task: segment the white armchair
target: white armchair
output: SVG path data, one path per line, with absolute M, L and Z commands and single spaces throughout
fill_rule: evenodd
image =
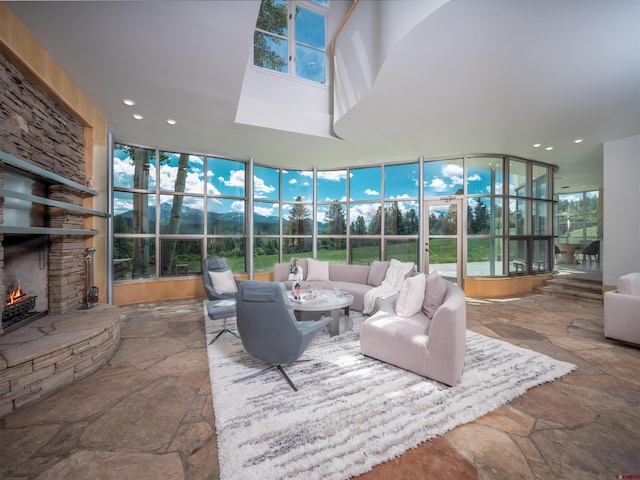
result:
M 618 283 L 618 289 L 613 291 L 606 292 L 604 296 L 604 322 L 605 338 L 618 341 L 640 347 L 640 273 L 636 272 L 620 276 Z

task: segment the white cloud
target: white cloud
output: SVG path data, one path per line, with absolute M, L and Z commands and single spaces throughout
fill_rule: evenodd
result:
M 294 185 L 298 183 L 298 180 L 294 178 L 292 178 L 288 183 L 292 185 Z
M 326 197 L 324 201 L 327 202 L 335 203 L 336 201 L 339 202 L 346 202 L 346 196 L 344 196 L 340 198 L 342 199 L 337 200 L 331 197 Z
M 481 176 L 478 174 L 472 174 L 474 175 L 469 175 L 467 178 L 469 182 L 478 181 L 482 180 Z
M 128 199 L 126 200 L 121 198 L 115 197 L 114 200 L 114 211 L 116 215 L 124 213 L 133 210 L 133 202 Z
M 267 194 L 273 192 L 275 189 L 275 187 L 265 184 L 264 180 L 254 175 L 254 190 L 256 198 L 266 198 Z
M 364 193 L 367 195 L 374 196 L 378 196 L 381 194 L 377 191 L 372 189 L 365 189 Z
M 221 177 L 219 177 L 219 180 L 224 183 L 225 186 L 230 187 L 239 187 L 244 188 L 244 180 L 245 174 L 244 170 L 231 170 L 229 180 L 225 180 Z
M 236 212 L 243 213 L 244 213 L 244 201 L 234 201 L 231 205 L 231 210 Z
M 269 207 L 255 206 L 254 209 L 254 213 L 265 216 L 273 216 L 274 214 L 274 209 L 273 207 Z
M 458 185 L 463 184 L 463 167 L 459 165 L 448 164 L 443 166 L 441 171 L 444 177 L 448 178 L 450 181 L 450 185 Z
M 362 216 L 368 224 L 374 216 L 378 210 L 381 204 L 368 204 L 362 204 L 352 205 L 350 209 L 350 221 L 352 222 L 356 220 L 358 216 Z
M 437 191 L 443 191 L 447 189 L 447 183 L 442 180 L 442 179 L 438 178 L 434 178 L 430 184 L 429 185 L 429 186 Z
M 114 160 L 114 182 L 116 186 L 123 186 L 128 187 L 133 186 L 133 179 L 135 172 L 135 166 L 130 157 L 122 159 L 115 157 Z M 155 185 L 155 180 L 156 170 L 154 164 L 149 164 L 149 185 L 151 186 Z
M 207 183 L 207 194 L 212 195 L 219 195 L 222 193 L 211 183 Z
M 318 179 L 326 180 L 331 181 L 341 181 L 346 179 L 346 171 L 318 171 Z
M 448 165 L 443 166 L 441 170 L 443 176 L 451 178 L 451 177 L 455 177 L 462 176 L 463 174 L 463 167 L 459 165 L 450 164 L 446 164 Z

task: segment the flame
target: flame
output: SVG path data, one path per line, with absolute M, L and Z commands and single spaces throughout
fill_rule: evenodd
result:
M 15 303 L 19 298 L 24 296 L 26 295 L 21 289 L 20 280 L 18 280 L 18 284 L 17 288 L 10 291 L 7 298 L 6 305 L 11 305 Z

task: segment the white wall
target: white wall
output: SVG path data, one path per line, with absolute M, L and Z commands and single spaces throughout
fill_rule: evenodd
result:
M 603 211 L 603 219 L 604 231 L 601 251 L 603 262 L 603 284 L 607 286 L 615 286 L 619 277 L 625 273 L 640 272 L 640 188 L 640 134 L 610 142 L 604 144 L 603 155 Z
M 338 131 L 336 122 L 366 96 L 373 84 L 388 54 L 412 29 L 449 0 L 412 0 L 374 1 L 364 0 L 359 2 L 336 39 L 334 57 L 335 80 L 334 91 L 334 128 Z

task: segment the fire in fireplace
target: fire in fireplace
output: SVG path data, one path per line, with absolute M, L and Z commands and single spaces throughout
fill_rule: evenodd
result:
M 10 328 L 18 323 L 25 321 L 38 314 L 34 311 L 36 303 L 36 296 L 30 296 L 23 291 L 20 284 L 20 280 L 18 280 L 18 284 L 16 288 L 10 290 L 7 296 L 2 314 L 2 328 L 7 332 Z

